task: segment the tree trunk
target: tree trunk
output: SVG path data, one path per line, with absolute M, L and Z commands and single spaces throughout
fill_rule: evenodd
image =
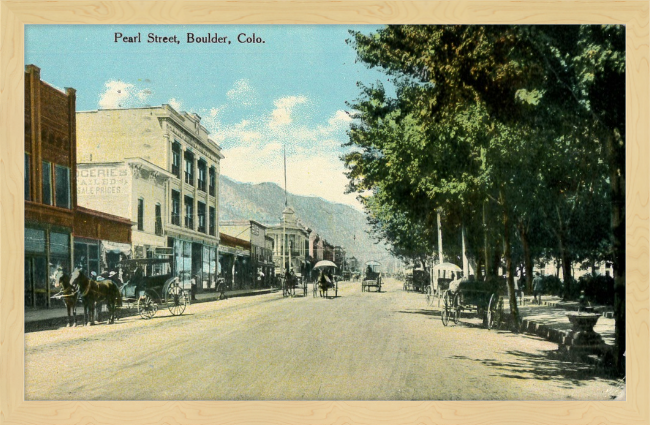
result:
M 615 335 L 615 345 L 614 366 L 619 373 L 625 372 L 626 321 L 625 317 L 626 295 L 626 285 L 625 238 L 625 149 L 624 138 L 619 133 L 617 129 L 607 138 L 608 142 L 611 187 L 612 209 L 612 234 L 614 286 L 615 290 L 614 301 Z
M 485 278 L 491 275 L 489 268 L 490 260 L 489 239 L 488 234 L 488 230 L 486 218 L 486 205 L 487 201 L 484 201 L 483 206 L 483 221 L 484 243 L 484 247 L 485 269 Z
M 527 232 L 523 222 L 518 225 L 520 235 L 522 242 L 524 254 L 525 275 L 526 281 L 526 293 L 530 294 L 532 292 L 533 264 L 531 256 L 530 249 Z
M 562 264 L 563 280 L 564 286 L 563 297 L 565 300 L 570 299 L 572 294 L 571 269 L 571 261 L 568 253 L 566 249 L 564 244 L 563 235 L 560 228 L 560 231 L 558 237 L 559 251 Z
M 514 277 L 511 251 L 510 228 L 509 216 L 504 194 L 501 188 L 500 194 L 503 211 L 504 239 L 504 254 L 506 262 L 507 283 L 509 304 L 510 304 L 510 309 L 513 319 L 513 328 L 518 329 L 519 321 L 519 315 L 514 284 Z

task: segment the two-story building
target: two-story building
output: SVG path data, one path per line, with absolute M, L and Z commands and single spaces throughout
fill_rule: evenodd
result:
M 30 307 L 51 307 L 53 291 L 58 291 L 52 278 L 59 269 L 68 274 L 76 267 L 80 267 L 87 274 L 94 272 L 99 273 L 107 269 L 106 250 L 102 251 L 101 246 L 110 246 L 111 250 L 129 254 L 131 237 L 131 222 L 109 213 L 104 213 L 77 206 L 76 163 L 76 90 L 67 87 L 64 92 L 42 81 L 39 67 L 27 64 L 25 74 L 25 162 L 24 166 L 25 226 L 25 306 Z
M 77 113 L 78 161 L 85 164 L 121 163 L 130 167 L 132 190 L 127 197 L 131 207 L 128 217 L 134 220 L 137 243 L 134 247 L 137 256 L 154 256 L 158 253 L 173 255 L 173 272 L 185 280 L 196 275 L 199 288 L 210 286 L 216 278 L 219 237 L 219 225 L 218 221 L 220 161 L 224 158 L 217 143 L 210 139 L 208 131 L 200 123 L 201 117 L 196 114 L 177 111 L 165 104 L 157 107 L 118 109 L 104 109 Z

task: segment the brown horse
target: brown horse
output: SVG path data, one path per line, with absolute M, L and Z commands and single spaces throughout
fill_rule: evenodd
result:
M 67 327 L 76 326 L 76 307 L 78 296 L 78 286 L 73 286 L 70 282 L 70 276 L 66 275 L 61 269 L 58 269 L 54 276 L 55 286 L 61 288 L 60 292 L 55 297 L 63 300 L 67 308 L 68 322 Z
M 88 278 L 80 269 L 75 269 L 70 279 L 71 284 L 77 284 L 84 306 L 84 319 L 86 324 L 93 325 L 96 307 L 97 302 L 106 301 L 109 314 L 108 323 L 113 324 L 116 318 L 116 311 L 117 307 L 122 306 L 122 299 L 119 287 L 111 280 L 96 281 Z M 96 315 L 99 322 L 99 310 Z

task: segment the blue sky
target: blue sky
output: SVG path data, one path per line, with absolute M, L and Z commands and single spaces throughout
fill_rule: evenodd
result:
M 129 26 L 27 25 L 25 31 L 25 63 L 40 66 L 43 80 L 57 87 L 74 87 L 77 91 L 77 111 L 103 108 L 155 106 L 167 103 L 180 110 L 198 113 L 212 137 L 223 149 L 222 173 L 238 181 L 253 183 L 267 181 L 283 184 L 282 167 L 282 150 L 286 146 L 288 190 L 295 194 L 320 196 L 328 200 L 360 207 L 353 195 L 344 195 L 346 180 L 340 157 L 346 150 L 340 146 L 347 141 L 346 131 L 350 124 L 346 102 L 355 100 L 360 93 L 356 82 L 371 83 L 380 80 L 389 87 L 385 75 L 355 62 L 356 52 L 345 43 L 350 28 L 370 34 L 379 26 L 277 26 L 273 25 L 245 26 Z M 205 37 L 208 33 L 227 38 L 230 44 L 187 44 L 187 33 Z M 149 32 L 161 36 L 177 36 L 179 43 L 146 43 Z M 140 34 L 141 43 L 115 42 L 115 32 L 131 37 Z M 243 32 L 242 40 L 254 34 L 265 43 L 239 43 L 238 38 Z

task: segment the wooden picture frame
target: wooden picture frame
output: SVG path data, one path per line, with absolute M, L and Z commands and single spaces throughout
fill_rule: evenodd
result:
M 648 289 L 649 159 L 649 6 L 647 1 L 458 1 L 237 1 L 1 1 L 0 5 L 1 31 L 0 119 L 0 424 L 84 424 L 89 423 L 142 424 L 268 423 L 285 424 L 503 424 L 649 424 L 649 293 Z M 613 23 L 627 25 L 627 185 L 626 189 L 627 245 L 627 402 L 564 401 L 560 402 L 484 402 L 420 401 L 416 402 L 278 401 L 235 402 L 231 401 L 115 402 L 23 401 L 24 344 L 24 306 L 22 292 L 24 243 L 23 149 L 24 24 L 308 24 L 384 24 L 388 23 L 537 24 Z

